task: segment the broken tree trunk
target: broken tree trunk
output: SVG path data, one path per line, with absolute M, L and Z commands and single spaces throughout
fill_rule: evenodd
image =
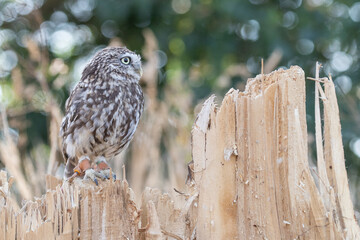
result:
M 46 182 L 50 188 L 42 198 L 32 201 L 27 201 L 19 212 L 13 212 L 13 203 L 8 201 L 9 193 L 5 191 L 4 185 L 0 188 L 4 194 L 2 200 L 0 197 L 0 239 L 12 240 L 13 239 L 27 239 L 31 240 L 40 239 L 117 239 L 137 239 L 138 234 L 137 227 L 137 223 L 139 220 L 139 212 L 133 200 L 134 195 L 128 186 L 126 181 L 107 182 L 101 183 L 100 187 L 96 187 L 94 184 L 88 183 L 83 184 L 81 181 L 76 181 L 72 184 L 65 182 L 56 186 L 51 184 L 56 182 L 55 178 L 49 177 Z M 6 183 L 6 176 L 3 171 L 0 179 L 3 184 Z
M 143 193 L 141 206 L 137 206 L 132 191 L 125 180 L 113 182 L 109 181 L 101 182 L 99 187 L 85 181 L 76 181 L 72 184 L 56 180 L 51 177 L 47 178 L 48 192 L 42 197 L 33 202 L 29 201 L 19 211 L 11 199 L 9 188 L 5 173 L 0 173 L 0 239 L 193 239 L 360 239 L 360 231 L 355 219 L 346 174 L 337 101 L 332 80 L 323 80 L 325 92 L 317 81 L 317 85 L 324 107 L 324 146 L 319 142 L 317 148 L 323 152 L 318 159 L 321 173 L 314 173 L 319 179 L 315 181 L 310 170 L 308 162 L 306 114 L 305 109 L 305 81 L 304 72 L 298 67 L 293 67 L 288 70 L 279 70 L 267 75 L 260 75 L 253 79 L 249 79 L 245 91 L 229 90 L 220 107 L 216 109 L 214 96 L 210 97 L 205 103 L 195 122 L 192 133 L 193 177 L 187 189 L 173 200 L 166 194 L 162 194 L 159 190 L 146 188 Z M 317 136 L 322 136 L 321 125 L 317 129 Z
M 198 117 L 193 130 L 193 152 L 195 187 L 199 191 L 198 216 L 196 226 L 198 239 L 360 239 L 360 231 L 355 219 L 347 181 L 338 110 L 334 86 L 331 80 L 325 81 L 324 105 L 325 111 L 325 161 L 327 173 L 323 176 L 327 179 L 319 179 L 319 184 L 330 183 L 324 187 L 328 193 L 321 195 L 311 174 L 308 161 L 306 116 L 305 105 L 305 81 L 304 72 L 298 66 L 287 70 L 279 70 L 267 75 L 261 75 L 249 80 L 244 92 L 232 90 L 226 95 L 219 109 L 215 108 L 214 97 L 208 99 Z

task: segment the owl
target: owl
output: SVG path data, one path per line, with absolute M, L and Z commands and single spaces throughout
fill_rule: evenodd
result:
M 66 103 L 66 112 L 61 125 L 60 134 L 62 140 L 62 150 L 66 165 L 64 174 L 66 179 L 72 179 L 77 176 L 83 177 L 85 179 L 90 179 L 98 185 L 98 178 L 103 179 L 110 178 L 110 172 L 108 161 L 125 149 L 132 139 L 140 119 L 144 106 L 144 99 L 142 90 L 138 82 L 142 76 L 141 57 L 133 52 L 124 47 L 109 47 L 98 51 L 91 61 L 87 64 L 82 73 L 82 77 L 71 93 Z

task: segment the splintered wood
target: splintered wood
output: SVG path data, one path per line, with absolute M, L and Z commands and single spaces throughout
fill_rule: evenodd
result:
M 303 70 L 298 67 L 293 67 L 288 70 L 280 70 L 248 80 L 245 91 L 231 90 L 227 93 L 220 107 L 216 108 L 214 95 L 210 97 L 205 103 L 195 122 L 192 133 L 192 178 L 187 189 L 177 190 L 178 196 L 172 200 L 169 194 L 162 194 L 159 190 L 147 188 L 143 192 L 141 205 L 137 206 L 133 193 L 125 180 L 109 181 L 101 182 L 100 187 L 85 181 L 75 181 L 71 184 L 57 180 L 50 176 L 46 178 L 48 191 L 44 196 L 34 201 L 27 201 L 20 210 L 9 193 L 10 185 L 4 172 L 0 172 L 0 239 L 171 239 L 275 239 L 360 239 L 360 231 L 355 219 L 350 194 L 345 166 L 338 107 L 333 83 L 331 79 L 320 79 L 316 76 L 316 130 L 318 158 L 318 172 L 311 172 L 308 161 L 307 130 L 305 104 L 305 79 Z M 322 128 L 320 106 L 321 101 L 323 105 L 324 126 Z M 319 181 L 315 181 L 313 176 L 317 176 Z
M 99 188 L 90 183 L 83 183 L 76 181 L 71 185 L 65 182 L 56 186 L 54 190 L 50 190 L 41 198 L 34 201 L 30 201 L 26 202 L 22 209 L 16 212 L 14 210 L 14 203 L 8 200 L 10 195 L 6 189 L 6 185 L 7 181 L 5 172 L 1 172 L 0 179 L 2 183 L 0 190 L 3 194 L 0 198 L 0 239 L 12 240 L 15 239 L 27 239 L 31 240 L 46 239 L 59 239 L 63 240 L 72 239 L 138 239 L 137 223 L 140 219 L 139 212 L 133 200 L 133 194 L 126 181 L 106 182 L 100 184 Z M 56 182 L 56 179 L 47 178 L 48 181 Z
M 199 193 L 196 229 L 198 239 L 360 239 L 359 227 L 356 223 L 347 180 L 340 127 L 339 115 L 334 86 L 331 80 L 323 80 L 325 86 L 324 107 L 325 150 L 320 146 L 325 155 L 325 170 L 318 182 L 326 192 L 320 193 L 311 174 L 308 163 L 307 130 L 305 104 L 305 79 L 303 70 L 298 67 L 293 67 L 288 70 L 279 70 L 267 75 L 260 75 L 253 79 L 249 79 L 245 91 L 230 90 L 219 108 L 215 107 L 214 98 L 210 97 L 206 102 L 195 123 L 192 135 L 193 139 L 192 146 L 194 166 L 194 184 Z

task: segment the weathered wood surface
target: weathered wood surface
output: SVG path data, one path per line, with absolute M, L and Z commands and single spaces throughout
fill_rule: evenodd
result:
M 338 110 L 334 86 L 331 80 L 326 80 L 324 97 L 325 143 L 325 164 L 326 171 L 319 180 L 319 185 L 325 185 L 326 194 L 320 194 L 310 171 L 308 160 L 307 131 L 305 101 L 305 78 L 303 70 L 298 67 L 293 67 L 288 70 L 279 70 L 267 75 L 260 75 L 253 79 L 249 79 L 245 91 L 229 90 L 220 107 L 216 109 L 213 96 L 208 99 L 198 117 L 194 127 L 192 148 L 194 165 L 195 185 L 199 195 L 196 229 L 198 239 L 360 239 L 360 232 L 354 216 L 353 206 L 351 201 L 345 166 Z
M 0 239 L 178 239 L 343 239 L 360 239 L 360 231 L 355 219 L 347 180 L 341 136 L 341 129 L 334 86 L 331 80 L 325 81 L 325 92 L 317 82 L 324 107 L 324 133 L 318 131 L 317 136 L 324 136 L 324 146 L 318 143 L 317 148 L 323 152 L 318 159 L 321 173 L 311 173 L 308 162 L 307 131 L 305 104 L 305 81 L 304 72 L 298 67 L 293 67 L 288 70 L 279 70 L 267 75 L 260 75 L 253 79 L 249 79 L 245 91 L 231 90 L 225 96 L 220 107 L 216 108 L 214 96 L 210 97 L 205 103 L 195 122 L 192 133 L 193 178 L 187 189 L 180 189 L 181 193 L 173 199 L 167 194 L 162 194 L 159 190 L 145 188 L 139 206 L 126 180 L 109 181 L 101 182 L 98 187 L 91 183 L 77 180 L 70 184 L 49 176 L 46 178 L 48 191 L 44 196 L 34 201 L 27 201 L 20 210 L 11 198 L 10 187 L 5 172 L 0 172 Z M 316 182 L 312 175 L 317 175 L 320 179 Z
M 4 239 L 8 240 L 15 239 L 138 239 L 137 224 L 140 218 L 139 212 L 133 200 L 133 194 L 126 181 L 104 182 L 97 187 L 91 183 L 84 184 L 79 181 L 76 181 L 70 185 L 66 182 L 58 185 L 52 190 L 48 190 L 46 194 L 41 198 L 34 201 L 27 201 L 20 211 L 14 212 L 11 202 L 7 202 L 8 193 L 5 194 L 0 203 L 0 216 L 2 225 L 0 228 L 0 239 Z M 56 179 L 48 177 L 48 180 L 56 182 Z M 7 175 L 3 174 L 2 183 L 4 179 Z

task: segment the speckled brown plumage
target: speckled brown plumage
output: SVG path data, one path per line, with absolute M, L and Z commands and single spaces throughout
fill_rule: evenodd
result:
M 90 161 L 105 160 L 109 160 L 122 151 L 128 144 L 131 140 L 138 124 L 144 105 L 144 100 L 142 90 L 138 83 L 142 73 L 140 56 L 125 48 L 114 48 L 110 47 L 99 51 L 85 68 L 82 74 L 82 78 L 71 93 L 69 98 L 66 103 L 66 113 L 62 123 L 60 134 L 63 140 L 63 153 L 66 163 L 65 177 L 69 177 L 73 174 L 73 170 L 80 160 L 87 157 Z

